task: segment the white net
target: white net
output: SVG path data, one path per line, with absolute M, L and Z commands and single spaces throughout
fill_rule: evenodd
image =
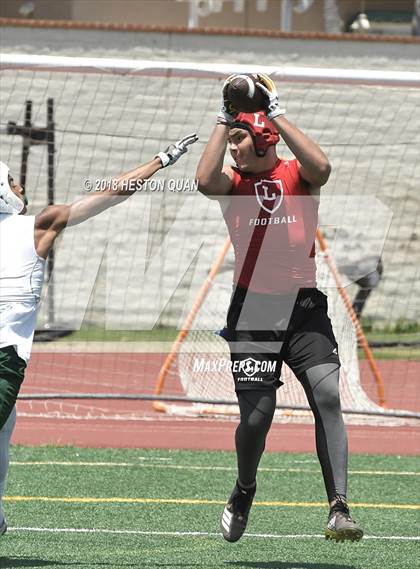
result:
M 97 181 L 131 169 L 186 133 L 197 130 L 201 141 L 169 171 L 165 169 L 156 179 L 166 181 L 168 177 L 192 180 L 199 157 L 213 125 L 220 103 L 220 87 L 227 74 L 245 67 L 113 60 L 2 55 L 1 157 L 18 173 L 21 159 L 21 137 L 6 135 L 8 121 L 24 124 L 26 99 L 32 101 L 34 125 L 45 126 L 46 101 L 53 97 L 55 113 L 55 202 L 64 203 L 85 194 L 85 180 Z M 389 328 L 400 322 L 415 326 L 420 318 L 420 306 L 415 292 L 419 279 L 417 259 L 420 253 L 418 234 L 418 188 L 420 176 L 417 154 L 419 135 L 416 119 L 419 115 L 418 72 L 378 72 L 287 68 L 265 68 L 277 82 L 290 119 L 324 148 L 333 166 L 332 176 L 323 192 L 326 196 L 354 196 L 354 209 L 362 213 L 366 208 L 363 203 L 357 204 L 360 196 L 374 196 L 393 213 L 382 255 L 386 274 L 364 312 L 377 328 Z M 115 243 L 116 228 L 127 223 L 127 208 L 120 207 L 93 222 L 82 238 L 68 235 L 56 249 L 56 294 L 60 299 L 69 282 L 78 282 L 79 297 L 90 300 L 94 283 L 96 287 L 89 318 L 93 325 L 103 325 L 105 311 L 118 311 L 119 295 L 104 295 L 109 260 L 104 247 Z M 143 248 L 149 261 L 170 229 L 179 210 L 186 202 L 185 192 L 156 192 L 151 196 L 136 196 L 131 202 L 141 209 L 142 222 L 138 232 L 138 249 Z M 162 276 L 173 271 L 174 250 L 178 251 L 181 259 L 189 247 L 189 238 L 198 243 L 213 240 L 216 209 L 196 202 L 185 214 L 185 225 L 189 228 L 192 222 L 197 235 L 185 230 L 171 237 L 170 247 L 161 252 L 162 264 L 154 275 L 159 294 L 166 285 Z M 26 188 L 30 201 L 30 214 L 46 204 L 47 162 L 45 147 L 35 144 L 30 150 Z M 166 326 L 177 326 L 189 285 L 188 276 L 184 282 L 175 283 L 171 303 L 162 301 L 160 323 Z M 346 245 L 358 260 L 369 246 L 369 238 L 359 225 L 349 233 Z M 120 242 L 118 248 L 122 266 L 121 281 L 130 284 L 138 277 L 131 261 L 134 252 L 132 245 L 121 248 Z M 55 321 L 64 325 L 73 319 L 75 301 L 64 294 L 64 300 L 56 303 Z M 137 308 L 147 315 L 157 290 L 142 290 L 143 304 Z M 125 315 L 121 327 L 137 327 L 136 308 Z M 350 260 L 333 252 L 340 268 Z M 207 263 L 193 268 L 205 278 Z M 86 246 L 86 234 L 94 234 L 94 245 Z M 43 308 L 39 320 L 41 326 L 48 318 Z M 280 145 L 279 152 L 290 156 L 286 146 Z M 79 264 L 67 262 L 76 255 L 79 259 Z M 83 265 L 84 277 L 80 283 L 80 272 Z M 139 293 L 134 286 L 128 293 Z M 332 224 L 339 225 L 336 214 Z
M 384 278 L 367 305 L 366 314 L 378 328 L 394 327 L 398 322 L 416 326 L 420 317 L 417 291 L 419 246 L 418 223 L 420 169 L 417 155 L 419 138 L 416 118 L 419 114 L 418 73 L 379 72 L 285 68 L 257 68 L 177 63 L 2 55 L 0 92 L 2 101 L 0 127 L 1 157 L 16 174 L 20 170 L 22 137 L 7 135 L 9 120 L 23 126 L 25 119 L 25 101 L 32 101 L 32 124 L 45 127 L 47 99 L 53 98 L 55 115 L 55 203 L 67 203 L 85 193 L 84 180 L 102 180 L 133 168 L 188 132 L 197 131 L 201 140 L 175 166 L 160 173 L 156 179 L 167 185 L 169 178 L 193 181 L 196 165 L 213 126 L 220 103 L 220 87 L 225 77 L 232 72 L 266 71 L 275 79 L 290 119 L 324 148 L 334 166 L 331 179 L 323 192 L 327 198 L 350 197 L 354 216 L 350 221 L 340 219 L 349 208 L 332 204 L 321 220 L 338 266 L 356 265 L 374 247 L 372 265 L 381 253 L 385 268 Z M 147 346 L 149 329 L 179 327 L 208 272 L 209 265 L 227 236 L 218 206 L 193 192 L 152 191 L 131 197 L 128 202 L 76 228 L 66 230 L 55 251 L 54 292 L 55 308 L 54 321 L 50 323 L 46 302 L 41 308 L 39 324 L 76 329 L 83 325 L 94 328 L 96 341 L 100 330 L 146 331 L 143 344 L 124 349 L 102 342 L 96 346 L 97 356 L 85 355 L 69 366 L 67 356 L 52 354 L 45 369 L 46 356 L 40 356 L 39 369 L 32 364 L 33 390 L 41 379 L 43 392 L 83 388 L 76 379 L 87 376 L 88 391 L 135 390 L 152 394 L 160 362 Z M 362 392 L 353 330 L 345 324 L 342 332 L 336 330 L 347 380 L 342 382 L 344 408 L 369 411 L 374 404 Z M 32 214 L 46 206 L 47 153 L 41 144 L 30 148 L 26 186 Z M 221 271 L 199 319 L 209 312 L 212 316 L 206 330 L 222 328 L 230 296 L 231 274 Z M 180 393 L 179 378 L 186 393 L 200 393 L 185 370 L 189 365 L 181 363 L 173 383 L 166 382 L 166 394 Z M 306 405 L 300 385 L 293 387 L 292 379 L 279 392 L 280 404 Z M 368 208 L 359 196 L 376 196 L 383 207 L 380 218 L 361 225 L 353 222 L 368 212 L 376 216 L 378 203 Z M 222 341 L 208 331 L 184 344 L 204 341 L 203 354 L 211 347 Z M 407 363 L 394 375 L 405 392 L 411 367 Z M 232 388 L 230 375 L 224 388 L 216 389 L 214 397 L 231 398 Z M 336 239 L 336 228 L 345 226 L 345 240 Z M 169 342 L 159 350 L 160 354 L 170 350 Z M 278 153 L 290 156 L 283 144 Z M 72 352 L 84 352 L 88 348 L 80 346 Z M 345 281 L 346 287 L 355 277 L 354 273 Z M 331 311 L 335 303 L 329 289 Z M 212 299 L 219 287 L 220 299 Z M 225 382 L 223 373 L 217 380 Z
M 230 354 L 227 342 L 216 333 L 208 330 L 217 331 L 226 318 L 226 308 L 229 304 L 232 292 L 233 270 L 228 270 L 233 264 L 227 260 L 223 269 L 216 276 L 194 319 L 191 331 L 180 345 L 173 367 L 168 370 L 168 380 L 170 384 L 172 374 L 179 376 L 186 397 L 200 402 L 189 405 L 168 404 L 164 406 L 167 412 L 175 414 L 192 415 L 200 414 L 205 415 L 226 416 L 238 414 L 233 382 L 230 367 Z M 341 296 L 337 290 L 328 286 L 330 272 L 323 253 L 317 252 L 318 287 L 328 295 L 329 313 L 339 348 L 341 366 L 340 371 L 340 387 L 341 405 L 348 423 L 361 424 L 405 424 L 411 420 L 391 416 L 394 412 L 379 405 L 369 398 L 362 386 L 359 369 L 358 352 L 358 344 L 356 330 Z M 273 419 L 278 422 L 312 422 L 313 418 L 302 386 L 288 366 L 283 362 L 281 377 L 284 384 L 277 392 L 277 409 Z

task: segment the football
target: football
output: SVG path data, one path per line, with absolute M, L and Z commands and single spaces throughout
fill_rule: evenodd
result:
M 235 109 L 241 112 L 256 112 L 265 109 L 265 97 L 257 87 L 256 84 L 258 78 L 256 74 L 238 74 L 233 77 L 228 84 L 227 93 L 227 97 L 228 99 Z

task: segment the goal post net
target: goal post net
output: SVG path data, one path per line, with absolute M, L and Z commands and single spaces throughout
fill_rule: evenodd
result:
M 155 390 L 156 395 L 165 394 L 165 385 L 180 380 L 187 402 L 156 401 L 153 406 L 157 411 L 184 416 L 236 416 L 239 412 L 233 385 L 229 347 L 216 328 L 226 319 L 226 308 L 231 300 L 233 275 L 232 246 L 229 238 L 225 243 L 198 293 L 180 332 L 161 368 Z M 329 313 L 339 348 L 341 365 L 340 372 L 340 390 L 342 409 L 348 423 L 363 424 L 399 424 L 406 419 L 415 418 L 415 414 L 401 410 L 389 409 L 386 405 L 383 379 L 331 255 L 322 232 L 317 230 L 317 246 L 318 287 L 328 295 Z M 303 388 L 289 367 L 283 362 L 281 377 L 284 384 L 277 392 L 277 406 L 273 421 L 282 422 L 305 422 L 313 420 Z M 379 404 L 370 399 L 362 387 L 358 358 L 358 346 L 362 347 L 369 365 L 369 372 L 376 384 L 376 398 Z M 336 286 L 332 289 L 329 282 L 332 277 Z
M 275 80 L 289 118 L 323 147 L 334 167 L 322 196 L 321 227 L 345 291 L 352 297 L 356 288 L 353 283 L 382 257 L 385 267 L 384 278 L 369 300 L 365 313 L 374 328 L 410 330 L 418 325 L 420 310 L 414 290 L 418 279 L 418 241 L 414 240 L 420 174 L 417 153 L 419 132 L 414 117 L 419 116 L 419 73 L 411 72 L 206 64 L 197 62 L 145 61 L 4 54 L 0 55 L 2 109 L 0 131 L 2 158 L 15 172 L 20 170 L 21 140 L 8 134 L 9 121 L 24 125 L 25 101 L 32 100 L 33 124 L 45 124 L 45 103 L 53 97 L 55 112 L 55 186 L 57 203 L 69 203 L 99 183 L 143 163 L 176 139 L 196 130 L 201 139 L 174 167 L 161 171 L 147 190 L 87 223 L 65 231 L 55 250 L 54 287 L 55 325 L 73 330 L 86 329 L 82 345 L 68 342 L 69 355 L 63 354 L 64 344 L 36 349 L 23 395 L 39 394 L 44 402 L 51 395 L 80 395 L 93 401 L 98 394 L 119 397 L 233 400 L 231 376 L 218 376 L 217 392 L 203 394 L 191 379 L 185 385 L 189 354 L 217 352 L 222 341 L 224 354 L 227 344 L 213 333 L 224 325 L 231 292 L 232 274 L 231 251 L 220 266 L 194 319 L 194 330 L 186 330 L 170 365 L 160 394 L 155 393 L 158 374 L 225 240 L 228 235 L 218 205 L 195 192 L 194 176 L 199 157 L 209 136 L 219 108 L 221 84 L 233 72 L 266 72 Z M 343 366 L 349 368 L 343 407 L 352 412 L 382 412 L 376 384 L 366 362 L 358 359 L 356 330 L 321 251 L 317 278 L 328 293 L 331 316 L 343 333 L 337 332 Z M 26 189 L 32 214 L 46 206 L 46 152 L 34 145 L 29 155 Z M 408 361 L 397 369 L 391 361 L 384 379 L 385 404 L 391 376 L 402 389 L 411 383 L 412 367 Z M 297 386 L 287 380 L 279 392 L 282 407 L 308 408 Z M 41 306 L 38 325 L 46 323 L 45 304 Z M 89 402 L 90 414 L 108 413 Z M 278 153 L 291 157 L 286 146 L 280 143 Z M 395 399 L 394 409 L 405 410 L 404 403 Z M 116 340 L 108 341 L 110 331 L 117 331 Z M 55 409 L 50 400 L 43 412 Z M 133 341 L 128 346 L 122 331 Z M 64 403 L 56 413 L 65 414 Z

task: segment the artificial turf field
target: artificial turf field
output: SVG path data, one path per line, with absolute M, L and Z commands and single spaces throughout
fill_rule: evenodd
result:
M 256 499 L 250 517 L 247 534 L 236 544 L 226 544 L 219 533 L 219 520 L 222 508 L 235 480 L 235 457 L 233 453 L 169 450 L 80 449 L 69 447 L 33 447 L 13 446 L 11 452 L 8 497 L 4 502 L 10 529 L 0 540 L 0 568 L 102 568 L 258 569 L 414 569 L 420 566 L 419 531 L 419 460 L 415 457 L 351 455 L 349 489 L 353 514 L 365 531 L 363 542 L 339 544 L 322 539 L 327 514 L 322 478 L 315 455 L 297 454 L 266 454 L 261 462 Z

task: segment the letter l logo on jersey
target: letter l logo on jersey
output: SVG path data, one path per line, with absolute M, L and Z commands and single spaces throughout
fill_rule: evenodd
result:
M 268 180 L 262 179 L 254 184 L 257 201 L 262 208 L 269 213 L 274 213 L 280 206 L 283 200 L 283 196 L 284 192 L 281 180 Z

